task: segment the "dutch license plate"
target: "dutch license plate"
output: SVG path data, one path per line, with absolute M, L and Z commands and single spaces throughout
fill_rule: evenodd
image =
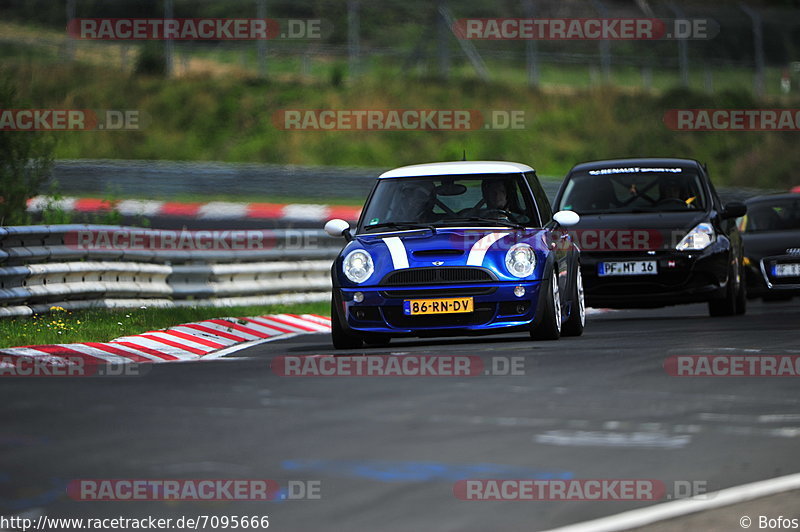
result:
M 656 261 L 618 261 L 614 262 L 600 262 L 598 272 L 599 276 L 630 275 L 653 275 L 658 273 Z
M 773 277 L 795 277 L 800 276 L 800 263 L 788 263 L 784 264 L 775 264 L 773 267 Z
M 444 314 L 473 312 L 473 297 L 466 297 L 464 298 L 430 299 L 408 300 L 403 301 L 403 309 L 405 315 Z

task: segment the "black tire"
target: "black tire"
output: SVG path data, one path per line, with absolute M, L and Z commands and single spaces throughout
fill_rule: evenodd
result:
M 558 340 L 561 334 L 562 323 L 561 322 L 561 308 L 560 295 L 556 271 L 553 269 L 550 273 L 549 280 L 543 284 L 544 291 L 540 294 L 539 303 L 541 310 L 541 316 L 537 324 L 531 329 L 530 334 L 533 339 L 538 340 Z
M 365 336 L 363 339 L 364 343 L 369 346 L 380 347 L 389 345 L 391 338 L 387 336 L 381 336 L 375 335 L 377 336 Z
M 334 348 L 339 349 L 358 349 L 362 347 L 363 342 L 361 337 L 351 334 L 342 327 L 334 299 L 331 300 L 331 337 Z
M 729 273 L 727 286 L 724 298 L 720 299 L 713 299 L 708 302 L 709 314 L 713 317 L 718 317 L 731 316 L 736 314 L 737 306 L 737 295 L 736 278 L 732 268 Z
M 582 276 L 580 266 L 576 264 L 576 269 L 575 278 L 573 283 L 571 302 L 571 310 L 570 315 L 566 322 L 562 325 L 561 336 L 581 336 L 584 330 L 585 324 L 585 302 Z
M 747 285 L 745 276 L 745 272 L 740 269 L 739 284 L 739 289 L 737 293 L 736 308 L 736 315 L 745 315 L 747 308 L 747 301 L 748 297 L 747 292 Z

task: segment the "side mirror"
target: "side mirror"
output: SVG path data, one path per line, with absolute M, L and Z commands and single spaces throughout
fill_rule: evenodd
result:
M 350 232 L 350 227 L 348 223 L 341 219 L 331 219 L 325 224 L 324 229 L 327 234 L 333 237 L 340 237 L 344 236 L 350 242 L 353 238 Z
M 580 220 L 580 216 L 573 211 L 569 210 L 563 210 L 556 212 L 553 216 L 553 220 L 559 225 L 563 227 L 570 227 L 576 225 Z
M 726 204 L 723 210 L 720 214 L 723 219 L 736 218 L 744 216 L 747 212 L 747 207 L 744 203 L 733 201 Z

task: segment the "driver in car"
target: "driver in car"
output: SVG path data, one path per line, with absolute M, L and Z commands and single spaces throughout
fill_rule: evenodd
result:
M 432 211 L 436 198 L 433 183 L 426 182 L 404 184 L 400 191 L 400 195 L 395 200 L 400 203 L 402 213 L 398 216 L 396 221 L 425 222 L 432 221 L 433 215 Z
M 692 204 L 695 199 L 695 197 L 686 198 L 679 180 L 674 178 L 672 179 L 662 179 L 659 183 L 659 188 L 660 198 L 658 203 L 674 203 L 672 204 L 682 203 L 687 208 L 693 208 Z

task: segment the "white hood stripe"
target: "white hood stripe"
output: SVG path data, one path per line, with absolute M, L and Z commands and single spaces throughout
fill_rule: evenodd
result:
M 495 242 L 511 233 L 509 232 L 497 232 L 486 235 L 475 243 L 470 250 L 466 264 L 468 266 L 482 266 L 485 255 L 488 250 Z
M 382 238 L 390 252 L 394 268 L 399 269 L 408 268 L 409 266 L 408 258 L 406 249 L 402 241 L 399 237 L 390 237 L 386 238 Z

